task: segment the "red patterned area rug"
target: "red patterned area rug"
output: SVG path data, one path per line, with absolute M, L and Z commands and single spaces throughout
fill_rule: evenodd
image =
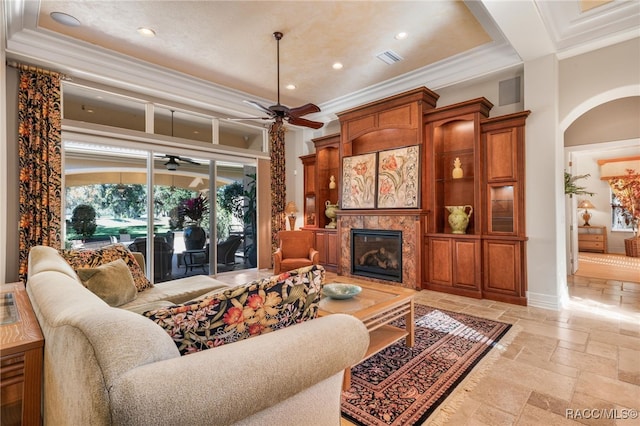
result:
M 510 324 L 415 304 L 415 344 L 413 348 L 406 347 L 403 340 L 383 350 L 352 368 L 351 387 L 342 393 L 342 416 L 357 425 L 375 426 L 382 425 L 419 425 L 426 421 L 480 361 L 510 329 Z M 396 325 L 404 328 L 404 320 L 399 320 Z

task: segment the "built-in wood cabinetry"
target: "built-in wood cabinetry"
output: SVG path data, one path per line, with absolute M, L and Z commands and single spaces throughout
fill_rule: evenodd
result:
M 350 229 L 402 229 L 402 252 L 403 280 L 399 285 L 415 288 L 423 288 L 466 296 L 526 305 L 526 242 L 524 196 L 525 181 L 524 128 L 529 111 L 488 118 L 493 104 L 483 97 L 439 108 L 435 107 L 439 95 L 426 88 L 419 88 L 340 113 L 341 134 L 314 139 L 317 153 L 301 157 L 305 168 L 305 228 L 316 232 L 316 243 L 326 263 L 331 266 L 337 264 L 338 274 L 351 275 Z M 324 213 L 326 200 L 334 203 L 339 200 L 342 159 L 346 157 L 417 145 L 421 149 L 419 207 L 387 209 L 376 208 L 339 210 L 337 236 L 334 230 L 324 228 L 328 221 Z M 449 220 L 449 216 L 455 209 L 464 211 L 469 220 L 465 231 L 456 230 Z M 331 175 L 335 176 L 338 188 L 335 193 L 328 189 Z
M 483 185 L 484 209 L 486 213 L 483 222 L 483 282 L 482 293 L 483 297 L 506 302 L 526 305 L 526 291 L 527 287 L 526 266 L 525 200 L 524 196 L 525 180 L 525 121 L 530 112 L 525 111 L 518 113 L 483 120 L 481 124 L 484 169 Z
M 338 244 L 337 229 L 329 227 L 331 220 L 325 214 L 327 203 L 333 205 L 338 203 L 340 168 L 340 157 L 339 152 L 340 134 L 333 134 L 311 140 L 315 147 L 315 153 L 301 157 L 304 170 L 304 229 L 315 233 L 315 247 L 320 253 L 320 262 L 326 269 L 334 271 L 337 269 L 339 248 Z M 336 185 L 331 185 L 332 181 Z
M 487 117 L 492 104 L 484 98 L 480 98 L 462 103 L 432 110 L 425 114 L 425 164 L 432 166 L 427 168 L 425 185 L 430 191 L 426 193 L 427 207 L 430 211 L 425 236 L 425 263 L 427 267 L 423 287 L 471 297 L 482 297 L 481 268 L 481 239 L 483 214 L 482 197 L 482 171 L 481 120 Z M 463 234 L 454 233 L 448 219 L 454 209 L 461 209 L 468 217 L 468 225 Z
M 495 118 L 488 118 L 492 104 L 483 97 L 442 108 L 435 109 L 425 114 L 425 130 L 426 162 L 432 159 L 431 174 L 427 176 L 429 218 L 425 235 L 424 288 L 473 297 L 480 297 L 526 305 L 526 278 L 524 210 L 524 124 L 529 111 Z M 470 216 L 465 234 L 454 233 L 448 221 L 449 216 L 456 207 Z

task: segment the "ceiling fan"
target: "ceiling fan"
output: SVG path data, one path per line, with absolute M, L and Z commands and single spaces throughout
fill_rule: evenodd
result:
M 321 128 L 324 123 L 303 118 L 301 116 L 321 111 L 319 107 L 314 104 L 310 103 L 294 108 L 289 108 L 280 103 L 280 64 L 279 43 L 283 36 L 283 32 L 274 32 L 273 35 L 277 43 L 277 104 L 266 107 L 255 101 L 249 100 L 243 101 L 249 104 L 267 114 L 269 117 L 254 117 L 257 119 L 263 119 L 267 120 L 272 119 L 276 122 L 281 123 L 286 120 L 291 125 L 302 126 L 317 129 Z
M 165 155 L 158 158 L 165 158 L 169 160 L 164 164 L 167 170 L 173 171 L 177 170 L 180 165 L 179 161 L 180 161 L 196 165 L 201 165 L 201 164 L 189 158 L 179 156 L 169 155 Z

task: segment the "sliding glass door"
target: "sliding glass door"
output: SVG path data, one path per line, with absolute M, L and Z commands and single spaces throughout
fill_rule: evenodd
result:
M 66 248 L 97 248 L 116 243 L 123 244 L 133 251 L 142 253 L 146 261 L 148 277 L 156 283 L 195 274 L 208 274 L 255 267 L 256 227 L 255 165 L 154 151 L 126 149 L 116 146 L 103 146 L 66 142 L 65 147 L 65 211 L 66 217 L 65 244 Z

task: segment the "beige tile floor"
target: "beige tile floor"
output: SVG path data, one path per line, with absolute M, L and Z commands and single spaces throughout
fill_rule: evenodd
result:
M 640 425 L 640 419 L 623 419 L 640 411 L 640 283 L 575 276 L 568 276 L 570 300 L 567 306 L 560 311 L 518 306 L 486 300 L 478 300 L 425 290 L 419 292 L 416 301 L 445 309 L 462 312 L 512 323 L 518 332 L 508 346 L 504 348 L 483 373 L 482 379 L 464 397 L 461 403 L 447 421 L 447 425 L 554 425 L 577 424 L 600 425 Z M 241 283 L 258 276 L 270 275 L 268 270 L 257 271 L 252 270 L 219 277 L 231 283 Z M 327 273 L 327 281 L 338 279 L 335 274 Z M 616 419 L 605 418 L 593 419 L 613 415 Z M 343 425 L 351 424 L 343 420 Z

